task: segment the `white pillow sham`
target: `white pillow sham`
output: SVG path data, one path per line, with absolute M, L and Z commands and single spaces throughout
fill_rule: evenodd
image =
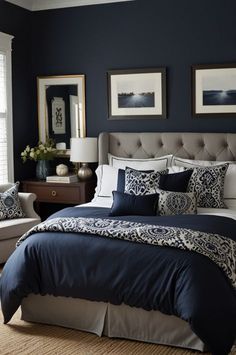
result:
M 235 164 L 236 162 L 232 161 L 214 161 L 202 160 L 186 159 L 175 156 L 172 156 L 171 165 L 171 166 L 188 167 L 190 168 L 196 166 L 194 167 L 204 166 L 202 167 L 221 165 L 227 163 L 231 164 Z
M 224 198 L 224 202 L 227 208 L 232 210 L 236 210 L 236 199 L 234 198 L 235 199 L 229 198 Z
M 170 166 L 171 165 L 172 155 L 168 155 L 160 157 L 149 159 L 141 159 L 125 158 L 119 157 L 109 154 L 108 155 L 109 165 L 113 167 L 115 167 L 119 169 L 124 169 L 128 167 L 138 170 L 150 170 L 159 171 L 164 170 Z
M 99 165 L 95 172 L 97 176 L 97 184 L 94 197 L 112 197 L 112 191 L 116 190 L 117 189 L 118 171 L 120 169 L 111 166 L 109 165 Z
M 226 163 L 230 163 L 226 173 L 224 187 L 224 199 L 236 199 L 236 162 L 232 161 L 217 161 L 197 160 L 185 159 L 174 156 L 173 156 L 171 164 L 172 164 L 172 169 L 174 166 L 190 168 L 196 167 L 207 166 L 214 166 L 221 165 Z M 227 206 L 227 201 L 226 204 Z
M 177 166 L 174 165 L 168 168 L 168 174 L 172 174 L 182 172 L 186 170 L 186 169 L 185 167 Z

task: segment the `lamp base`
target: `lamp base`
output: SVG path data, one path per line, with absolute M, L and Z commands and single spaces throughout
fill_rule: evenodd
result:
M 91 169 L 88 167 L 88 163 L 82 163 L 82 166 L 79 168 L 78 173 L 78 178 L 81 180 L 87 180 L 91 178 L 93 174 Z

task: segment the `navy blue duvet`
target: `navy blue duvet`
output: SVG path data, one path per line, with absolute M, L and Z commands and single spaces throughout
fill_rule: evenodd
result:
M 229 353 L 236 337 L 236 294 L 227 278 L 217 265 L 206 257 L 194 252 L 180 250 L 175 248 L 147 245 L 126 241 L 82 234 L 50 232 L 33 234 L 18 247 L 9 259 L 3 269 L 0 286 L 2 309 L 5 323 L 9 322 L 24 297 L 31 293 L 45 295 L 66 296 L 113 303 L 118 305 L 123 302 L 131 306 L 140 307 L 146 310 L 158 310 L 166 314 L 175 315 L 189 322 L 192 329 L 206 345 L 214 355 L 225 355 Z M 148 217 L 132 216 L 118 217 L 120 219 L 151 224 L 188 228 L 205 232 L 214 233 L 236 240 L 236 221 L 225 217 L 189 215 L 181 216 L 162 217 L 158 216 Z M 98 208 L 81 207 L 64 209 L 49 218 L 75 216 L 107 218 L 110 209 Z

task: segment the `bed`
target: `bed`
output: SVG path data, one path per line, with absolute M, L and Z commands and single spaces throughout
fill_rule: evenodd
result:
M 203 351 L 207 350 L 204 343 L 191 329 L 188 323 L 176 316 L 165 314 L 156 310 L 145 310 L 141 307 L 129 306 L 125 303 L 117 304 L 81 298 L 59 296 L 57 297 L 41 292 L 34 294 L 29 292 L 21 303 L 23 321 L 37 322 L 57 325 L 92 332 L 100 336 L 118 337 L 149 342 L 176 346 Z M 108 164 L 108 153 L 118 157 L 141 159 L 148 159 L 173 154 L 181 158 L 211 161 L 236 161 L 236 134 L 216 133 L 102 133 L 99 137 L 99 164 Z M 227 217 L 230 225 L 236 218 L 236 206 L 233 197 L 225 201 L 230 209 L 199 209 L 199 214 L 206 215 L 216 215 Z M 100 196 L 95 196 L 94 200 L 84 207 L 92 210 L 97 207 L 110 208 L 112 202 L 111 198 Z M 214 348 L 214 354 L 223 355 L 222 351 Z M 236 297 L 234 293 L 232 300 Z

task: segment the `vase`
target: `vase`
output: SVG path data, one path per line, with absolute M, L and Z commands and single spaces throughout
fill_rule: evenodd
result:
M 46 178 L 49 174 L 50 176 L 50 161 L 48 160 L 40 160 L 37 162 L 36 169 L 36 178 L 39 180 L 46 180 Z

